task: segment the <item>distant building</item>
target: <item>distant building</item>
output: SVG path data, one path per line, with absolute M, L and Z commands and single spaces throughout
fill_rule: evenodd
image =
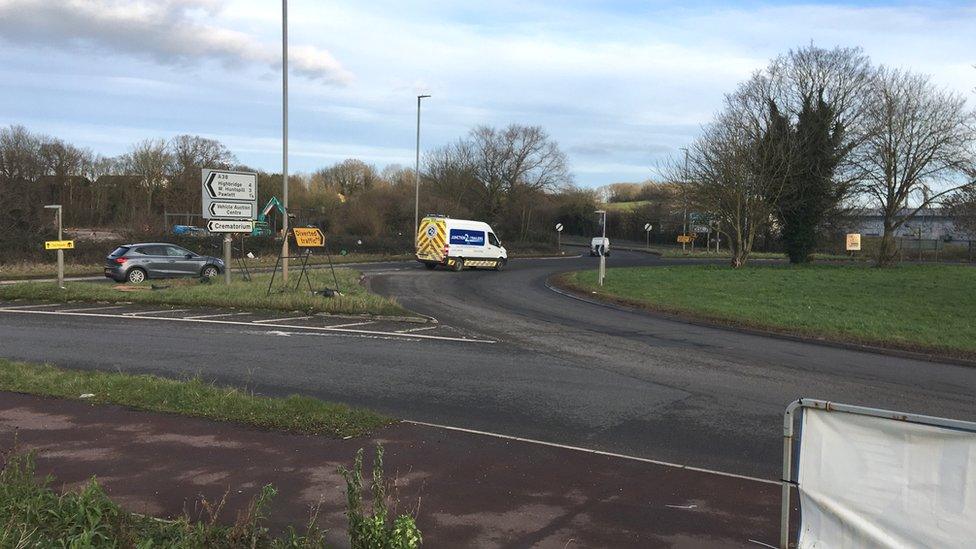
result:
M 949 240 L 976 240 L 976 235 L 956 227 L 946 211 L 941 208 L 923 208 L 910 220 L 895 230 L 895 237 Z M 870 237 L 880 237 L 883 233 L 883 216 L 880 209 L 866 209 L 854 215 L 851 231 Z

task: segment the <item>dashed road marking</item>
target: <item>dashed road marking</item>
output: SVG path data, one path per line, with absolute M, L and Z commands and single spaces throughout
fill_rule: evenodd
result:
M 117 305 L 115 306 L 93 307 L 80 308 L 72 309 L 59 309 L 58 312 L 83 312 L 87 311 L 108 310 L 122 308 L 127 305 Z
M 165 309 L 167 310 L 145 311 L 139 311 L 123 313 L 124 317 L 125 316 L 135 317 L 143 315 L 149 315 L 167 313 L 172 313 L 185 312 L 190 310 L 188 309 Z M 65 312 L 63 311 L 53 311 L 56 312 Z
M 495 344 L 496 340 L 431 335 L 412 333 L 400 333 L 393 331 L 368 330 L 351 328 L 347 326 L 368 324 L 376 321 L 347 324 L 338 326 L 316 326 L 281 324 L 269 325 L 251 322 L 205 318 L 146 316 L 153 313 L 171 312 L 182 312 L 188 309 L 173 309 L 162 311 L 151 311 L 135 313 L 123 313 L 119 314 L 91 312 L 69 312 L 20 309 L 0 308 L 0 313 L 73 316 L 94 318 L 135 319 L 149 321 L 198 323 L 218 325 L 253 327 L 272 327 L 280 329 L 288 329 L 304 331 L 336 333 L 357 336 L 395 338 L 466 343 Z
M 300 316 L 298 317 L 290 317 L 269 319 L 257 320 L 252 321 L 253 323 L 258 324 L 270 323 L 287 321 L 298 320 L 304 320 L 314 318 L 314 316 Z
M 354 326 L 358 326 L 372 324 L 376 321 L 362 321 L 364 322 L 349 323 L 329 326 L 329 328 L 345 328 Z
M 409 333 L 430 330 L 435 329 L 440 326 L 424 326 L 426 327 L 413 328 L 401 330 L 397 330 L 396 333 Z
M 249 315 L 254 314 L 249 312 L 238 312 L 234 313 L 228 313 L 214 314 L 200 315 L 190 316 L 184 317 L 187 319 L 197 319 L 214 318 L 232 316 L 236 316 Z

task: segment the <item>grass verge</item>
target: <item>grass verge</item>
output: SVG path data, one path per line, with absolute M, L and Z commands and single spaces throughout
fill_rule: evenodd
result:
M 21 262 L 5 264 L 0 264 L 0 280 L 26 280 L 34 278 L 56 278 L 56 262 Z M 414 259 L 414 254 L 377 254 L 354 253 L 345 255 L 332 255 L 332 263 L 338 265 L 356 263 L 367 263 L 410 260 Z M 100 263 L 65 263 L 65 276 L 102 276 L 104 265 Z M 277 256 L 262 256 L 247 260 L 248 269 L 273 268 L 277 260 Z M 328 257 L 321 255 L 312 255 L 309 259 L 309 266 L 329 265 Z M 231 267 L 237 272 L 236 259 Z
M 0 286 L 0 299 L 7 300 L 19 299 L 44 302 L 128 302 L 144 304 L 298 311 L 311 313 L 356 314 L 415 316 L 397 304 L 395 300 L 370 293 L 359 282 L 360 272 L 341 268 L 335 270 L 343 296 L 327 297 L 310 294 L 304 281 L 298 291 L 293 289 L 298 275 L 294 272 L 290 288 L 282 290 L 280 274 L 276 277 L 272 295 L 266 296 L 271 274 L 256 274 L 250 282 L 236 280 L 225 286 L 221 280 L 203 284 L 197 279 L 155 280 L 136 286 L 90 282 L 68 282 L 63 291 L 53 282 L 25 282 Z M 311 287 L 316 290 L 335 286 L 330 270 L 310 271 Z
M 241 390 L 216 386 L 197 379 L 178 381 L 155 376 L 93 371 L 78 371 L 0 359 L 0 391 L 6 391 L 64 398 L 77 399 L 82 395 L 92 395 L 85 400 L 94 403 L 121 405 L 143 410 L 170 413 L 238 423 L 269 429 L 342 438 L 362 436 L 391 423 L 392 419 L 367 410 L 296 395 L 280 398 L 258 396 Z
M 716 265 L 691 265 L 609 269 L 604 287 L 596 286 L 596 271 L 566 273 L 553 280 L 557 285 L 618 303 L 731 325 L 762 329 L 798 335 L 976 360 L 976 323 L 972 322 L 972 311 L 976 310 L 976 269 L 964 266 L 942 265 L 905 265 L 890 269 L 877 269 L 864 264 L 799 266 L 781 265 L 755 265 L 736 270 Z

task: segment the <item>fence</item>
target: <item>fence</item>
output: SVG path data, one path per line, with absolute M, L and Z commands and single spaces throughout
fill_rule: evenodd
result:
M 809 399 L 800 399 L 790 404 L 784 413 L 782 506 L 780 547 L 790 549 L 790 497 L 793 486 L 799 492 L 801 511 L 797 547 L 970 547 L 976 536 L 976 494 L 971 489 L 976 478 L 976 423 Z M 794 436 L 797 415 L 801 425 L 799 439 Z M 794 446 L 799 458 L 794 462 Z

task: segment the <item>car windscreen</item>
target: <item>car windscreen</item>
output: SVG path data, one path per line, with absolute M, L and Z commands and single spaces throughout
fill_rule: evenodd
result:
M 116 257 L 124 255 L 129 249 L 129 247 L 123 246 L 116 248 L 112 253 L 111 251 L 110 256 Z

